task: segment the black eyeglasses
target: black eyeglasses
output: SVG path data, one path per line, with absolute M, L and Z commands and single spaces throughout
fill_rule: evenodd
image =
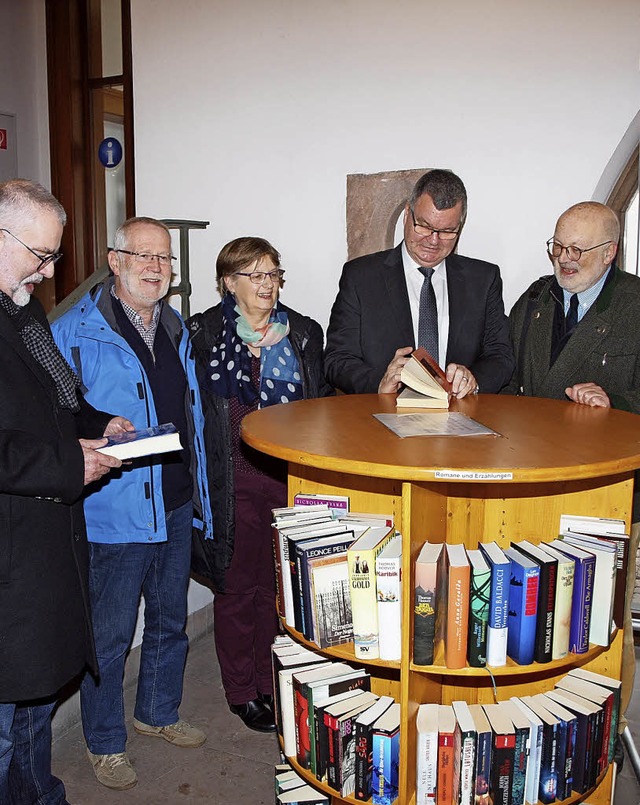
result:
M 160 254 L 142 253 L 121 249 L 111 249 L 110 251 L 127 254 L 134 257 L 135 260 L 145 265 L 150 265 L 157 261 L 163 266 L 170 266 L 176 258 L 175 256 L 168 254 Z
M 445 240 L 453 240 L 459 235 L 460 229 L 458 228 L 454 230 L 438 230 L 426 224 L 417 224 L 414 212 L 412 208 L 410 208 L 413 224 L 414 231 L 420 236 L 430 237 L 434 234 L 438 236 L 438 239 Z
M 550 238 L 546 244 L 548 253 L 550 257 L 557 259 L 561 257 L 563 251 L 566 251 L 569 260 L 575 262 L 579 262 L 583 254 L 613 242 L 609 240 L 588 248 L 582 249 L 572 245 L 564 246 L 553 238 Z
M 258 285 L 265 283 L 267 277 L 269 277 L 273 283 L 278 283 L 283 279 L 285 270 L 281 269 L 276 269 L 269 272 L 260 272 L 258 271 L 249 273 L 245 272 L 234 272 L 234 276 L 243 276 L 248 277 L 253 284 Z
M 42 268 L 50 263 L 55 263 L 63 256 L 62 252 L 40 254 L 34 250 L 22 241 L 9 230 L 5 228 L 0 228 L 0 230 L 7 233 L 39 260 L 39 263 L 35 270 L 38 271 Z

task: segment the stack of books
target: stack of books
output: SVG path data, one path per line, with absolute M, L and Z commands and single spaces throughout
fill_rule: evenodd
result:
M 419 665 L 442 665 L 449 668 L 505 666 L 509 657 L 516 664 L 546 663 L 563 658 L 569 653 L 582 654 L 592 645 L 609 646 L 615 626 L 622 627 L 630 537 L 624 533 L 624 522 L 581 517 L 568 520 L 563 516 L 560 538 L 535 544 L 528 540 L 516 540 L 503 549 L 495 542 L 480 543 L 478 550 L 467 550 L 461 545 L 425 543 L 416 560 L 414 580 L 414 662 Z
M 371 800 L 380 805 L 391 805 L 398 795 L 398 781 L 400 709 L 391 697 L 374 695 L 370 690 L 370 676 L 365 670 L 340 662 L 332 662 L 282 636 L 272 646 L 276 722 L 286 756 L 292 758 L 319 781 L 328 785 L 342 797 L 351 796 L 363 801 Z
M 421 704 L 417 714 L 416 801 L 419 805 L 490 803 L 494 805 L 519 805 L 562 801 L 574 794 L 583 794 L 595 786 L 597 780 L 612 761 L 620 702 L 620 682 L 603 675 L 575 668 L 558 681 L 554 690 L 529 696 L 515 697 L 495 704 L 473 705 L 458 700 L 451 705 Z

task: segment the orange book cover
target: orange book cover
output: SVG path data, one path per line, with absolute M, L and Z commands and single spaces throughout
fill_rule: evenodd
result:
M 438 705 L 438 760 L 436 798 L 436 805 L 451 805 L 453 800 L 454 784 L 455 741 L 456 720 L 452 705 Z
M 468 633 L 470 597 L 470 567 L 464 546 L 460 544 L 454 545 L 447 544 L 445 563 L 447 578 L 447 594 L 446 607 L 447 619 L 445 637 L 445 663 L 448 668 L 455 669 L 464 668 L 466 664 Z

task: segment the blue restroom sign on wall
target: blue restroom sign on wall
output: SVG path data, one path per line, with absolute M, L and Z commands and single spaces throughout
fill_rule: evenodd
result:
M 123 154 L 123 149 L 119 140 L 114 137 L 108 137 L 101 142 L 98 148 L 98 156 L 101 163 L 105 168 L 116 168 L 121 162 Z

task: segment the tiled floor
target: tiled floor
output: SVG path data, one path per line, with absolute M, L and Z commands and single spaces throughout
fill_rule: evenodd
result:
M 207 731 L 209 738 L 204 746 L 194 750 L 179 749 L 158 738 L 145 738 L 134 733 L 131 727 L 128 751 L 139 777 L 139 785 L 128 791 L 114 792 L 98 785 L 85 755 L 85 747 L 79 724 L 54 743 L 53 761 L 54 771 L 66 784 L 68 801 L 74 805 L 190 805 L 194 803 L 211 803 L 217 805 L 271 805 L 273 801 L 273 767 L 280 757 L 275 737 L 249 731 L 227 708 L 221 686 L 212 636 L 208 635 L 192 643 L 187 664 L 185 692 L 180 716 Z M 627 758 L 616 786 L 615 805 L 640 805 L 640 787 Z M 630 705 L 628 715 L 632 733 L 640 747 L 640 691 Z M 129 690 L 126 697 L 127 711 L 131 719 L 133 690 Z M 638 669 L 636 690 L 640 690 L 640 668 Z M 640 664 L 640 649 L 636 649 L 636 663 Z

